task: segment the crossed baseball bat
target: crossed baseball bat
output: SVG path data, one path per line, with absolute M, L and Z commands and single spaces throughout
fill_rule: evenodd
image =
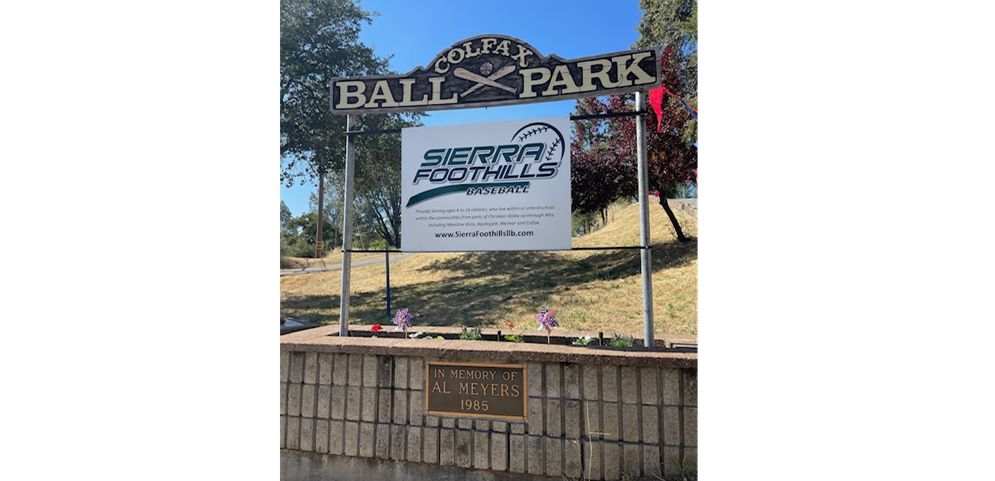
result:
M 453 73 L 457 77 L 467 80 L 477 82 L 477 84 L 462 93 L 460 97 L 464 97 L 484 86 L 492 86 L 512 93 L 516 93 L 516 89 L 496 82 L 496 80 L 505 76 L 515 70 L 515 64 L 509 64 L 495 72 L 488 77 L 484 77 L 462 68 L 456 68 Z

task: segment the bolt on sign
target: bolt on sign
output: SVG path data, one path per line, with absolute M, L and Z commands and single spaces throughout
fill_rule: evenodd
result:
M 331 79 L 331 109 L 333 113 L 361 113 L 422 111 L 506 105 L 608 95 L 649 89 L 660 84 L 657 52 L 651 49 L 628 51 L 567 60 L 554 55 L 544 56 L 529 44 L 516 38 L 499 35 L 483 35 L 461 41 L 442 51 L 425 67 L 419 67 L 404 75 Z
M 427 414 L 455 415 L 520 420 L 526 419 L 526 375 L 524 365 L 518 364 L 492 364 L 437 362 L 428 361 L 426 365 L 425 405 Z

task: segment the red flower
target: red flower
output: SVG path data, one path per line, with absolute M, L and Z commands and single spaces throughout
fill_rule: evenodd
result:
M 514 328 L 514 323 L 511 321 L 510 321 L 505 324 L 505 325 L 510 328 Z
M 371 332 L 377 332 L 383 330 L 383 328 L 380 324 L 376 324 L 371 327 Z

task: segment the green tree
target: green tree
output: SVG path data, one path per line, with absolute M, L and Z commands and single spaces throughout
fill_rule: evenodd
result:
M 285 228 L 287 223 L 292 217 L 292 213 L 283 201 L 281 199 L 280 208 L 280 227 L 282 231 Z
M 387 59 L 377 57 L 372 50 L 358 40 L 361 23 L 370 24 L 375 13 L 364 11 L 350 0 L 281 0 L 281 49 L 280 75 L 281 79 L 281 182 L 289 186 L 297 182 L 303 184 L 329 172 L 342 169 L 344 158 L 344 143 L 345 117 L 331 114 L 329 106 L 329 87 L 331 78 L 380 74 L 387 72 Z

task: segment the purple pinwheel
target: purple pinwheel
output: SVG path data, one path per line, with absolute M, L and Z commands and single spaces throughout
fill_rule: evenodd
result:
M 396 329 L 403 329 L 406 337 L 406 332 L 407 328 L 411 327 L 411 322 L 413 319 L 413 315 L 410 314 L 408 308 L 397 310 L 394 317 L 391 321 L 397 326 Z
M 549 311 L 544 305 L 540 310 L 538 314 L 535 315 L 535 320 L 539 323 L 538 330 L 546 329 L 547 333 L 547 341 L 549 344 L 549 336 L 551 333 L 553 327 L 558 327 L 558 324 L 555 319 L 556 311 Z

